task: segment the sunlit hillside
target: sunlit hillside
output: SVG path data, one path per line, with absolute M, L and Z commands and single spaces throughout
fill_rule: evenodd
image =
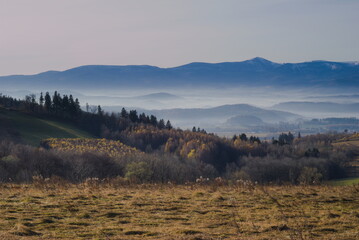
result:
M 7 135 L 11 138 L 15 138 L 23 142 L 34 146 L 38 146 L 41 140 L 48 138 L 90 138 L 94 136 L 78 128 L 72 124 L 61 121 L 36 117 L 32 115 L 22 112 L 5 109 L 0 107 L 0 132 L 2 133 L 3 137 Z

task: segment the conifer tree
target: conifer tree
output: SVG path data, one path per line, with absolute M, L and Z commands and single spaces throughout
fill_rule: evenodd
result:
M 43 107 L 44 101 L 43 92 L 41 92 L 40 95 L 39 102 L 41 107 Z
M 129 117 L 129 119 L 132 120 L 130 121 L 134 123 L 138 122 L 139 118 L 138 119 L 137 111 L 135 110 L 130 110 Z
M 157 123 L 157 118 L 153 115 L 151 115 L 150 118 L 150 122 L 153 126 L 157 126 L 158 122 Z
M 80 103 L 77 97 L 75 100 L 75 106 L 76 112 L 75 110 L 75 115 L 77 115 L 81 114 L 82 110 L 81 112 L 81 109 Z
M 163 119 L 160 119 L 158 123 L 158 128 L 160 129 L 164 129 L 165 127 L 165 123 Z
M 44 104 L 45 110 L 49 113 L 52 109 L 52 102 L 49 92 L 46 92 L 45 97 L 45 106 Z
M 167 127 L 165 128 L 169 130 L 173 128 L 171 122 L 168 120 L 165 127 Z
M 104 113 L 100 105 L 98 105 L 97 110 L 97 114 L 101 116 L 104 114 Z
M 120 114 L 122 118 L 128 118 L 128 113 L 125 108 L 122 108 L 121 113 L 122 114 Z

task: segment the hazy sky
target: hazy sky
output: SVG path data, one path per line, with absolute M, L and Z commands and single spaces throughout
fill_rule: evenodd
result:
M 0 0 L 0 75 L 17 74 L 30 74 L 50 70 L 63 70 L 81 65 L 94 64 L 111 64 L 115 65 L 146 64 L 167 67 L 175 66 L 197 61 L 213 62 L 240 61 L 259 56 L 278 62 L 297 62 L 322 59 L 340 61 L 359 61 L 359 0 Z

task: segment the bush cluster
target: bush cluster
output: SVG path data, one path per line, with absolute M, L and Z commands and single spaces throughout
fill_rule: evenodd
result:
M 326 134 L 309 136 L 294 140 L 292 144 L 281 145 L 264 142 L 260 144 L 237 139 L 223 139 L 216 144 L 208 140 L 215 136 L 199 133 L 195 134 L 203 134 L 202 141 L 184 139 L 171 145 L 166 141 L 158 150 L 147 153 L 137 151 L 126 154 L 110 154 L 105 151 L 88 150 L 76 151 L 76 148 L 63 150 L 53 149 L 37 148 L 4 141 L 0 143 L 0 181 L 30 182 L 34 176 L 41 176 L 47 178 L 57 176 L 72 182 L 81 182 L 89 178 L 96 178 L 101 179 L 118 177 L 125 178 L 128 182 L 141 183 L 165 183 L 169 182 L 178 183 L 192 182 L 201 176 L 212 179 L 219 177 L 229 180 L 248 180 L 261 183 L 289 183 L 298 184 L 303 183 L 307 184 L 318 183 L 324 180 L 345 177 L 345 164 L 355 156 L 352 150 L 345 147 L 332 148 L 331 142 L 341 136 Z M 229 146 L 232 154 L 233 161 L 226 161 Z M 103 145 L 108 140 L 99 140 Z M 226 148 L 222 148 L 224 143 L 228 144 Z M 173 137 L 171 141 L 177 142 Z
M 132 153 L 128 155 L 112 156 L 102 153 L 92 151 L 84 152 L 49 150 L 19 144 L 15 144 L 4 141 L 0 143 L 0 182 L 31 182 L 34 176 L 40 176 L 44 179 L 54 177 L 59 177 L 72 182 L 82 182 L 90 178 L 96 178 L 101 179 L 119 177 L 123 177 L 134 183 L 166 183 L 170 181 L 177 183 L 184 183 L 188 181 L 194 181 L 197 177 L 202 175 L 214 178 L 218 173 L 213 166 L 206 164 L 194 159 L 184 161 L 173 155 L 156 153 L 152 154 L 136 154 Z

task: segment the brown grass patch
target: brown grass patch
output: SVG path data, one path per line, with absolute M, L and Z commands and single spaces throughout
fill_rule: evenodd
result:
M 221 186 L 214 191 L 211 186 L 137 185 L 116 188 L 105 185 L 90 191 L 83 185 L 72 185 L 49 192 L 48 188 L 41 189 L 32 185 L 9 185 L 0 185 L 0 239 L 77 239 L 267 239 L 358 239 L 359 225 L 359 193 L 354 187 L 318 186 L 257 186 L 253 188 Z

